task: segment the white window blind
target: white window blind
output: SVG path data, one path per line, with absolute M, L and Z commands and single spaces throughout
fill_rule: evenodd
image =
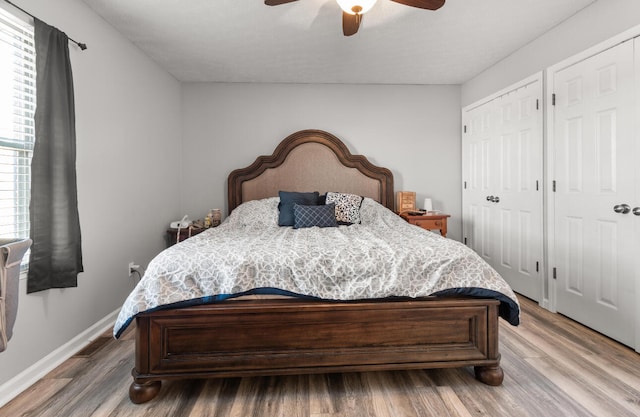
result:
M 35 55 L 33 26 L 0 8 L 0 238 L 20 238 L 29 236 L 30 163 L 35 139 L 34 114 L 36 105 L 35 92 Z M 23 258 L 23 262 L 28 262 L 28 255 Z

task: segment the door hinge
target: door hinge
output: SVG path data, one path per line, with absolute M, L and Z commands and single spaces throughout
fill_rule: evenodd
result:
M 539 189 L 539 180 L 536 180 L 536 191 L 540 190 Z
M 556 105 L 556 95 L 554 92 L 552 95 L 552 105 L 556 106 L 554 105 Z
M 463 184 L 464 189 L 467 189 L 467 183 L 465 180 Z
M 536 261 L 536 266 L 535 268 L 536 272 L 539 272 L 539 263 L 540 262 Z
M 468 126 L 464 125 L 464 133 L 467 133 L 467 127 Z
M 539 99 L 536 99 L 536 110 L 539 110 Z
M 552 191 L 555 192 L 556 192 L 556 180 L 553 180 L 552 183 Z
M 552 270 L 552 275 L 553 279 L 557 279 L 557 273 L 556 268 L 555 266 Z
M 467 245 L 467 237 L 464 237 L 464 244 Z

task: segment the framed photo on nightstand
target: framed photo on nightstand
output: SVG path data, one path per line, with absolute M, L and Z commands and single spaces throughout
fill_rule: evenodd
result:
M 416 193 L 411 191 L 398 191 L 396 195 L 397 198 L 396 203 L 396 210 L 400 213 L 408 211 L 416 211 Z

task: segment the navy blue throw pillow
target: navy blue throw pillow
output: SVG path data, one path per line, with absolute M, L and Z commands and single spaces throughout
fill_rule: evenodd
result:
M 320 227 L 337 227 L 338 225 L 335 216 L 335 204 L 333 204 L 309 206 L 294 204 L 294 214 L 295 220 L 294 227 L 295 229 L 313 227 L 315 226 Z
M 305 205 L 309 206 L 318 204 L 319 192 L 293 192 L 279 191 L 280 201 L 278 205 L 279 213 L 279 218 L 278 222 L 279 226 L 293 226 L 295 221 L 294 216 L 293 208 L 295 204 Z

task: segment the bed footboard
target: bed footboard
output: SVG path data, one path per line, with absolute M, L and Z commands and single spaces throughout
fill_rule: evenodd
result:
M 498 347 L 498 301 L 486 299 L 440 299 L 428 297 L 423 299 L 350 302 L 321 302 L 296 299 L 232 301 L 209 305 L 139 314 L 136 319 L 136 360 L 129 397 L 135 404 L 151 400 L 159 393 L 162 379 L 175 379 L 297 374 L 474 366 L 476 378 L 489 385 L 501 385 L 503 378 Z

